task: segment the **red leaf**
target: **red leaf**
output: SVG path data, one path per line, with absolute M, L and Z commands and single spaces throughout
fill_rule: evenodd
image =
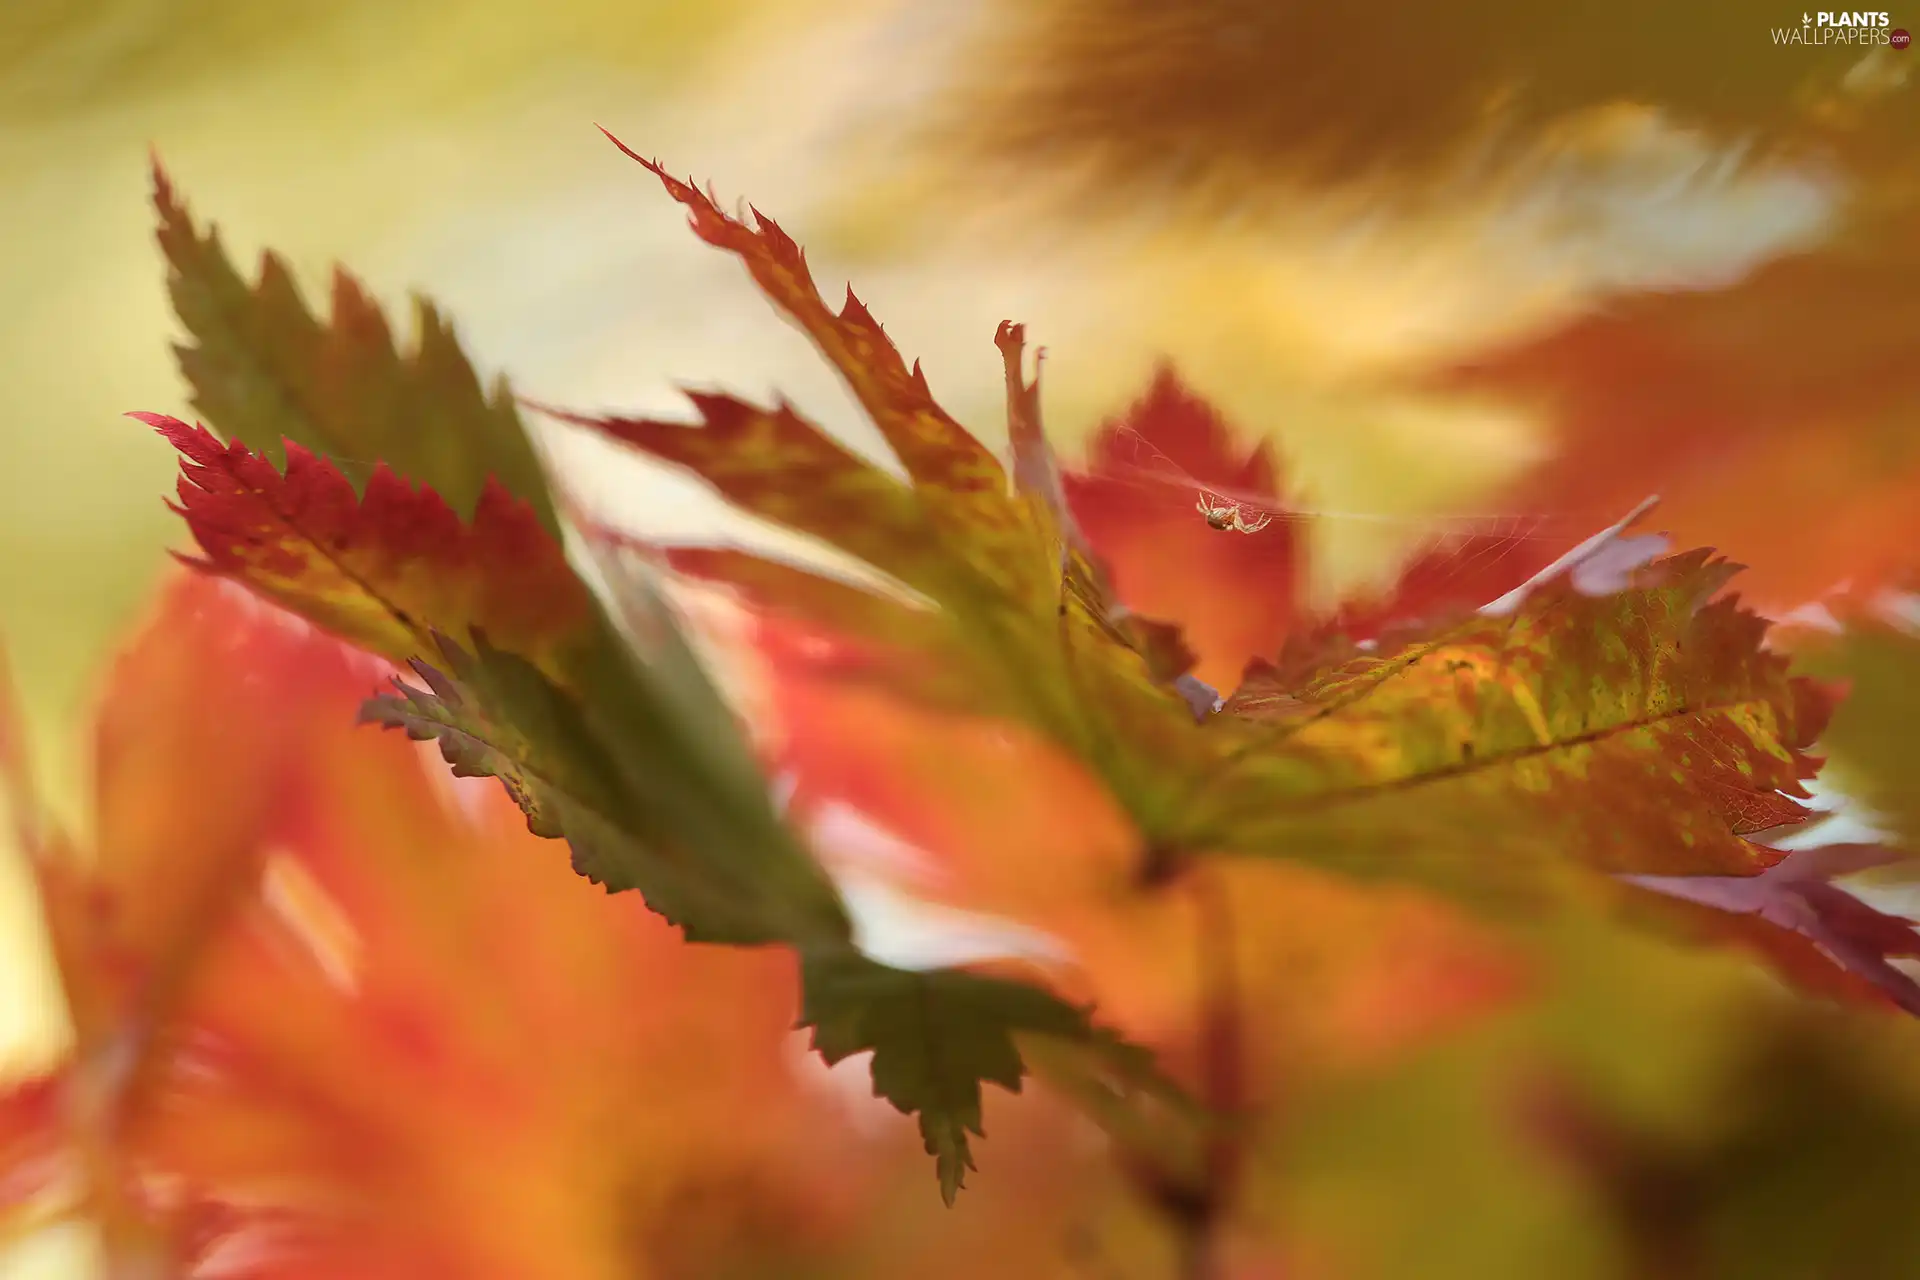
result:
M 1274 464 L 1264 444 L 1241 457 L 1228 426 L 1163 367 L 1144 396 L 1123 415 L 1106 423 L 1091 441 L 1087 470 L 1063 476 L 1067 500 L 1087 538 L 1113 575 L 1115 591 L 1132 611 L 1175 622 L 1198 657 L 1195 676 L 1218 688 L 1231 689 L 1249 658 L 1275 652 L 1294 623 L 1305 588 L 1307 550 L 1303 525 L 1284 519 L 1251 536 L 1213 530 L 1195 508 L 1203 486 L 1270 497 L 1273 509 L 1283 506 Z
M 258 282 L 250 285 L 233 269 L 212 226 L 199 230 L 156 159 L 153 173 L 159 244 L 169 264 L 168 292 L 190 344 L 174 348 L 196 408 L 225 439 L 247 444 L 280 467 L 284 441 L 291 440 L 322 456 L 348 463 L 379 459 L 413 481 L 431 485 L 463 520 L 475 515 L 486 489 L 496 484 L 532 505 L 536 519 L 556 537 L 560 529 L 540 466 L 504 379 L 485 391 L 447 321 L 425 299 L 415 299 L 416 341 L 398 347 L 386 318 L 366 290 L 343 269 L 334 269 L 330 319 L 324 325 L 309 312 L 284 261 L 271 251 L 262 255 Z
M 286 474 L 241 444 L 224 445 L 203 428 L 158 414 L 133 414 L 166 437 L 183 454 L 179 507 L 206 556 L 196 566 L 235 579 L 356 643 L 397 661 L 433 651 L 432 631 L 463 637 L 478 627 L 492 643 L 555 670 L 558 651 L 580 638 L 590 622 L 590 598 L 530 506 L 491 481 L 482 491 L 472 524 L 463 523 L 432 490 L 414 487 L 383 465 L 375 470 L 360 498 L 332 463 L 288 440 Z
M 1920 216 L 1910 207 L 1892 216 L 1863 220 L 1829 245 L 1774 260 L 1727 288 L 1689 292 L 1647 293 L 1613 301 L 1602 311 L 1463 362 L 1431 380 L 1440 389 L 1494 395 L 1544 409 L 1553 424 L 1556 452 L 1513 486 L 1513 493 L 1552 510 L 1624 504 L 1651 490 L 1663 494 L 1663 518 L 1682 545 L 1714 545 L 1735 550 L 1752 568 L 1744 589 L 1768 609 L 1791 609 L 1850 579 L 1857 587 L 1884 583 L 1908 566 L 1920 524 L 1920 407 L 1913 390 L 1911 336 L 1920 320 Z
M 60 868 L 93 912 L 91 932 L 63 932 L 62 967 L 74 974 L 139 960 L 79 1024 L 78 1062 L 102 1070 L 101 1182 L 184 1253 L 245 1245 L 264 1275 L 599 1277 L 641 1266 L 686 1195 L 716 1183 L 736 1187 L 740 1212 L 778 1214 L 786 1243 L 803 1242 L 845 1191 L 838 1180 L 794 1181 L 784 1172 L 822 1138 L 823 1115 L 791 1069 L 792 971 L 784 952 L 692 948 L 630 896 L 609 897 L 572 873 L 490 783 L 448 784 L 442 764 L 402 737 L 355 726 L 355 711 L 374 683 L 363 656 L 214 579 L 195 574 L 170 585 L 160 615 L 114 673 L 99 756 L 100 848 L 93 859 Z M 707 1261 L 737 1257 L 747 1244 L 724 1220 L 688 1247 Z
M 69 1082 L 66 1072 L 62 1071 L 15 1084 L 0 1093 L 0 1228 L 14 1214 L 30 1206 L 79 1171 L 67 1144 L 66 1113 Z

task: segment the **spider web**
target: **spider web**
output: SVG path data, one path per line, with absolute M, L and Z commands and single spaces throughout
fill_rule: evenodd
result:
M 1431 533 L 1438 537 L 1476 535 L 1521 541 L 1551 541 L 1573 536 L 1576 541 L 1617 519 L 1619 514 L 1595 515 L 1574 516 L 1564 513 L 1512 512 L 1416 515 L 1307 507 L 1274 495 L 1201 481 L 1130 425 L 1123 424 L 1114 430 L 1122 439 L 1123 462 L 1106 459 L 1092 467 L 1073 468 L 1080 476 L 1137 485 L 1146 490 L 1184 490 L 1196 500 L 1207 497 L 1242 510 L 1249 521 L 1262 516 L 1281 522 L 1305 525 L 1320 522 L 1362 522 Z
M 1177 493 L 1196 503 L 1237 508 L 1249 525 L 1269 520 L 1268 529 L 1287 526 L 1308 535 L 1315 526 L 1363 524 L 1381 530 L 1399 547 L 1396 556 L 1403 570 L 1416 567 L 1429 582 L 1444 582 L 1493 572 L 1502 562 L 1517 556 L 1526 561 L 1546 561 L 1619 521 L 1620 513 L 1473 512 L 1417 515 L 1307 507 L 1267 493 L 1204 482 L 1129 424 L 1118 424 L 1094 465 L 1075 471 L 1078 476 L 1137 488 L 1144 499 L 1160 500 Z M 1268 536 L 1265 531 L 1235 536 Z M 1196 510 L 1195 521 L 1206 518 Z

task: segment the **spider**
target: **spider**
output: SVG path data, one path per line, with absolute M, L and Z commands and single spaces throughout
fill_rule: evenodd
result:
M 1218 498 L 1203 489 L 1197 503 L 1197 509 L 1211 528 L 1222 531 L 1231 530 L 1246 534 L 1255 533 L 1267 527 L 1273 518 L 1269 513 L 1261 512 L 1250 521 L 1240 503 Z

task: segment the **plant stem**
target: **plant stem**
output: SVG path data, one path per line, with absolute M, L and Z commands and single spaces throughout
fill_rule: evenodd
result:
M 1197 911 L 1201 999 L 1200 1054 L 1201 1090 L 1211 1129 L 1205 1151 L 1205 1185 L 1195 1212 L 1182 1224 L 1182 1280 L 1211 1280 L 1217 1273 L 1214 1236 L 1221 1216 L 1233 1200 L 1242 1163 L 1239 1121 L 1246 1105 L 1243 1012 L 1236 956 L 1236 940 L 1231 908 L 1224 890 L 1205 868 L 1196 868 L 1188 879 Z

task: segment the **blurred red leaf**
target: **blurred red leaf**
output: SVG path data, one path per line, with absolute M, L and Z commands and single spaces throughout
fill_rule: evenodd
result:
M 0 1237 L 8 1233 L 14 1217 L 78 1172 L 67 1143 L 66 1118 L 68 1079 L 62 1071 L 16 1083 L 0 1091 Z
M 1265 440 L 1251 447 L 1167 365 L 1161 367 L 1143 398 L 1095 432 L 1085 468 L 1065 473 L 1065 488 L 1094 554 L 1111 570 L 1118 596 L 1130 609 L 1171 620 L 1200 656 L 1196 675 L 1225 692 L 1235 687 L 1250 659 L 1270 660 L 1293 644 L 1317 651 L 1329 643 L 1373 641 L 1394 630 L 1445 624 L 1497 600 L 1583 548 L 1579 541 L 1596 530 L 1570 531 L 1561 521 L 1495 516 L 1437 532 L 1423 540 L 1384 589 L 1358 592 L 1325 609 L 1312 608 L 1312 541 L 1318 525 L 1341 516 L 1298 511 Z M 1269 521 L 1252 535 L 1213 528 L 1197 506 L 1203 501 L 1238 506 L 1250 522 Z M 1647 535 L 1620 540 L 1622 550 L 1648 560 L 1667 544 Z M 1622 503 L 1629 526 L 1647 509 L 1644 501 Z
M 164 1228 L 182 1253 L 217 1249 L 250 1255 L 255 1274 L 608 1276 L 646 1270 L 662 1224 L 695 1188 L 723 1183 L 740 1214 L 776 1214 L 784 1243 L 800 1248 L 847 1186 L 788 1176 L 802 1157 L 815 1165 L 825 1114 L 791 1068 L 792 961 L 780 953 L 690 948 L 634 898 L 608 898 L 549 855 L 492 783 L 455 784 L 406 739 L 354 726 L 354 713 L 374 682 L 364 657 L 210 578 L 189 575 L 170 584 L 158 616 L 123 657 L 108 688 L 99 756 L 99 848 L 91 864 L 50 863 L 49 904 L 64 968 L 82 1002 L 77 1060 L 106 1093 L 95 1131 L 69 1134 L 74 1143 L 109 1142 L 94 1194 Z M 730 1256 L 745 1246 L 724 1221 L 700 1247 Z
M 1833 243 L 1773 260 L 1725 288 L 1631 295 L 1549 332 L 1482 354 L 1437 375 L 1428 385 L 1449 391 L 1501 397 L 1544 410 L 1556 450 L 1511 491 L 1548 510 L 1627 504 L 1649 491 L 1662 494 L 1662 517 L 1681 544 L 1733 549 L 1751 568 L 1744 589 L 1769 610 L 1793 609 L 1843 583 L 1871 589 L 1908 567 L 1920 524 L 1920 405 L 1911 376 L 1912 336 L 1920 322 L 1920 213 L 1912 208 L 1847 227 Z
M 1066 497 L 1086 536 L 1113 574 L 1116 593 L 1135 612 L 1176 621 L 1199 658 L 1194 675 L 1217 688 L 1230 691 L 1250 657 L 1274 653 L 1295 622 L 1305 592 L 1308 551 L 1304 524 L 1283 518 L 1251 537 L 1212 530 L 1196 509 L 1201 486 L 1264 497 L 1275 510 L 1285 506 L 1275 465 L 1265 443 L 1242 455 L 1228 425 L 1163 366 L 1144 395 L 1122 415 L 1104 424 L 1090 443 L 1086 468 L 1063 475 Z

